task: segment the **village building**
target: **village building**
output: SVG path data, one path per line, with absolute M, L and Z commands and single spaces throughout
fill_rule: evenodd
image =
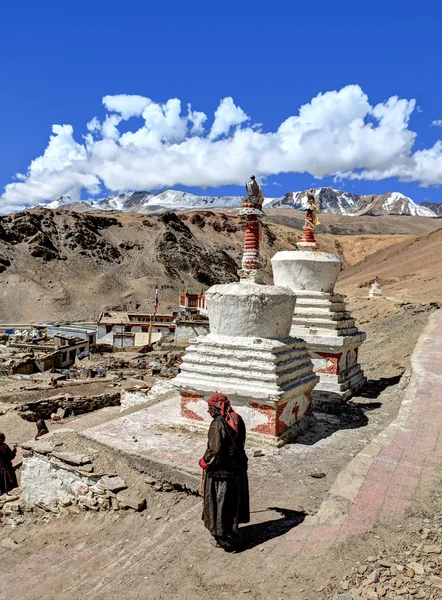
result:
M 190 293 L 188 291 L 180 293 L 179 304 L 180 314 L 183 316 L 193 317 L 197 315 L 202 315 L 207 316 L 207 311 L 205 295 L 202 290 L 200 294 L 194 293 Z
M 63 335 L 72 336 L 84 340 L 88 340 L 89 345 L 95 344 L 97 339 L 97 329 L 96 324 L 89 323 L 77 324 L 66 324 L 48 323 L 46 327 L 48 337 L 53 337 L 60 334 Z
M 17 340 L 9 342 L 7 346 L 1 346 L 0 353 L 0 375 L 6 376 L 20 374 L 31 374 L 59 369 L 67 369 L 75 363 L 78 356 L 89 351 L 89 341 L 66 335 L 60 334 L 51 338 L 27 341 Z
M 97 324 L 97 343 L 102 344 L 109 344 L 117 348 L 136 347 L 141 347 L 149 343 L 149 339 L 150 319 L 152 319 L 152 341 L 158 341 L 161 337 L 175 332 L 176 325 L 175 321 L 177 313 L 176 312 L 165 314 L 156 314 L 115 311 L 103 311 L 100 315 Z

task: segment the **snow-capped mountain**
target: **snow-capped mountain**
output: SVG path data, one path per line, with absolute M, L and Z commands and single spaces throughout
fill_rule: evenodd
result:
M 201 196 L 185 192 L 174 190 L 167 190 L 149 198 L 148 207 L 162 207 L 171 210 L 181 210 L 222 207 L 227 208 L 232 208 L 239 207 L 242 202 L 242 196 Z
M 358 195 L 330 188 L 316 188 L 313 193 L 321 212 L 344 215 L 371 215 L 375 216 L 390 215 L 422 216 L 429 217 L 437 216 L 435 211 L 429 207 L 417 204 L 410 198 L 398 192 L 391 192 L 381 195 Z M 307 190 L 299 192 L 289 192 L 283 197 L 264 201 L 264 206 L 268 208 L 298 208 L 302 209 L 306 207 Z
M 123 193 L 115 197 L 109 197 L 94 203 L 94 206 L 103 210 L 108 210 L 129 211 L 135 208 L 146 206 L 151 198 L 155 196 L 151 192 L 143 191 L 133 192 Z
M 437 216 L 441 217 L 442 215 L 442 204 L 437 203 L 433 202 L 422 202 L 420 206 L 426 207 L 433 211 Z
M 355 214 L 355 208 L 361 196 L 329 188 L 318 188 L 314 190 L 314 195 L 320 209 L 324 212 L 336 214 L 348 215 Z M 290 208 L 305 209 L 307 198 L 307 190 L 292 192 L 287 193 L 283 198 L 265 199 L 264 206 L 268 208 Z
M 436 213 L 429 208 L 415 203 L 412 199 L 398 192 L 391 192 L 386 194 L 374 196 L 361 196 L 362 206 L 357 214 L 362 214 L 378 216 L 383 215 L 407 215 L 416 216 L 435 217 Z M 367 202 L 365 206 L 362 205 Z
M 243 197 L 239 196 L 201 196 L 177 190 L 166 190 L 157 194 L 145 191 L 123 193 L 115 197 L 110 197 L 96 201 L 78 202 L 73 202 L 69 196 L 64 196 L 46 205 L 38 204 L 47 208 L 73 210 L 80 212 L 91 210 L 122 211 L 151 214 L 167 211 L 179 211 L 227 208 L 236 208 L 241 205 Z M 380 195 L 360 195 L 322 186 L 313 191 L 321 212 L 343 215 L 367 215 L 378 216 L 397 215 L 435 217 L 442 213 L 442 205 L 432 205 L 432 203 L 417 204 L 410 198 L 398 192 L 391 192 Z M 307 197 L 307 190 L 302 191 L 290 192 L 279 198 L 266 198 L 263 203 L 265 208 L 282 208 L 305 209 Z

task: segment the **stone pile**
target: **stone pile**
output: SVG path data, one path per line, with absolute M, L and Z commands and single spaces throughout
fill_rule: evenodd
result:
M 66 511 L 77 512 L 81 510 L 117 510 L 123 508 L 130 508 L 134 510 L 142 510 L 146 505 L 146 497 L 137 491 L 129 490 L 125 481 L 120 477 L 114 474 L 109 475 L 101 473 L 96 473 L 90 457 L 85 455 L 59 451 L 57 444 L 53 442 L 38 441 L 22 445 L 25 454 L 21 479 L 22 494 L 19 508 L 23 510 L 32 510 L 38 508 L 55 513 Z
M 38 411 L 42 418 L 48 418 L 60 409 L 65 409 L 75 415 L 91 412 L 106 407 L 120 405 L 121 395 L 121 391 L 116 392 L 106 393 L 92 396 L 74 396 L 67 394 L 61 394 L 44 399 L 24 403 L 17 407 L 20 416 L 26 420 L 34 421 L 33 412 Z
M 326 596 L 327 600 L 385 599 L 406 600 L 416 599 L 421 600 L 440 600 L 442 596 L 442 511 L 438 511 L 433 519 L 423 519 L 419 541 L 392 556 L 385 553 L 376 557 L 369 557 L 364 563 L 356 565 L 351 572 L 339 585 L 339 591 Z

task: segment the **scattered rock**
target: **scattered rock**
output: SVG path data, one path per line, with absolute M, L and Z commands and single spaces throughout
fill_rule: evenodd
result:
M 431 575 L 429 578 L 430 581 L 433 586 L 438 588 L 442 590 L 442 577 Z
M 115 493 L 125 489 L 128 487 L 124 480 L 120 476 L 116 476 L 108 477 L 110 476 L 105 476 L 100 479 L 99 483 L 103 488 Z
M 416 575 L 424 575 L 425 571 L 425 569 L 423 565 L 419 563 L 415 562 L 412 562 L 407 564 L 407 567 L 415 572 Z
M 436 545 L 428 545 L 424 546 L 424 553 L 429 554 L 440 554 L 441 552 L 441 547 Z
M 55 447 L 55 443 L 53 441 L 52 443 L 45 441 L 35 440 L 37 441 L 32 441 L 21 444 L 21 448 L 42 454 L 49 454 L 53 451 Z
M 380 573 L 379 569 L 375 569 L 368 577 L 368 578 L 371 582 L 376 583 L 378 582 L 380 577 Z
M 265 455 L 263 451 L 261 449 L 257 449 L 253 451 L 253 457 L 260 457 Z
M 314 478 L 322 478 L 326 477 L 326 474 L 321 472 L 322 473 L 317 473 L 316 472 L 309 474 Z
M 18 544 L 10 537 L 5 537 L 0 540 L 0 546 L 6 549 L 11 549 L 15 548 Z
M 53 452 L 52 455 L 56 458 L 62 461 L 72 465 L 77 466 L 85 465 L 91 462 L 91 458 L 85 455 L 76 454 L 72 453 L 64 452 Z
M 143 510 L 146 506 L 146 498 L 139 492 L 132 490 L 124 490 L 117 493 L 117 499 L 120 506 L 124 508 L 131 508 L 137 511 Z

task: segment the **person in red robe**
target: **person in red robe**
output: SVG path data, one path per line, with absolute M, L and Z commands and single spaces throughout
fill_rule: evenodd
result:
M 222 394 L 215 394 L 208 399 L 208 411 L 213 419 L 209 428 L 207 449 L 199 464 L 205 471 L 203 511 L 203 519 L 205 527 L 209 530 L 212 536 L 211 545 L 230 551 L 234 550 L 235 544 L 234 536 L 237 532 L 239 524 L 250 522 L 249 492 L 247 470 L 247 456 L 244 449 L 246 436 L 246 429 L 242 418 L 233 410 L 227 397 Z
M 11 449 L 5 442 L 5 435 L 0 432 L 0 496 L 8 493 L 12 490 L 18 487 L 18 484 L 15 471 L 12 465 L 12 461 L 16 455 L 16 448 Z

